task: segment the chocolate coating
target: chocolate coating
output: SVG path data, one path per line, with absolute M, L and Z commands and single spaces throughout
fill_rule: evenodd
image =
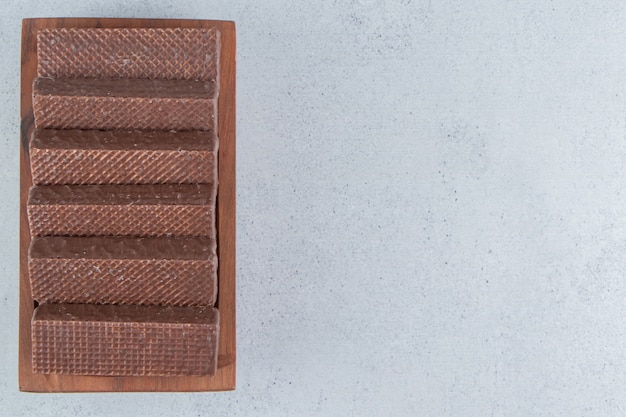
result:
M 69 78 L 80 77 L 103 78 L 217 80 L 219 71 L 220 33 L 216 28 L 205 29 L 201 28 L 48 28 L 37 32 L 38 75 L 45 77 L 62 77 Z
M 203 150 L 216 152 L 217 148 L 217 134 L 213 131 L 141 131 L 137 130 L 133 131 L 115 130 L 110 131 L 94 130 L 48 129 L 36 129 L 33 133 L 30 144 L 31 151 L 35 149 L 67 149 L 90 150 Z
M 86 237 L 77 237 L 56 236 L 52 237 L 33 238 L 29 250 L 29 257 L 33 259 L 39 258 L 64 259 L 144 259 L 205 260 L 210 259 L 217 249 L 215 239 L 203 238 L 173 237 L 162 238 L 148 237 L 100 237 L 96 236 Z
M 217 98 L 217 87 L 215 82 L 179 80 L 105 79 L 73 78 L 60 79 L 43 78 L 36 78 L 33 85 L 33 109 L 36 128 L 68 129 L 121 130 L 200 130 L 205 131 L 216 130 Z
M 32 187 L 29 192 L 29 205 L 206 205 L 214 203 L 215 186 L 211 184 L 159 184 L 157 185 L 81 185 L 75 186 L 61 185 Z
M 35 79 L 33 86 L 33 94 L 37 96 L 92 97 L 108 97 L 113 98 L 126 97 L 147 98 L 156 99 L 160 98 L 191 99 L 213 99 L 217 97 L 217 86 L 215 82 L 207 81 L 181 80 L 160 80 L 113 78 L 45 78 L 41 77 Z
M 127 236 L 142 237 L 159 236 L 204 237 L 215 238 L 215 205 L 216 187 L 212 184 L 183 184 L 179 185 L 161 184 L 159 185 L 100 185 L 78 186 L 35 186 L 30 190 L 27 208 L 30 231 L 33 236 Z
M 32 356 L 33 371 L 37 373 L 112 376 L 116 375 L 149 376 L 206 375 L 214 374 L 217 368 L 217 346 L 219 334 L 219 313 L 214 307 L 107 306 L 76 304 L 43 304 L 36 309 L 32 321 Z
M 215 132 L 207 131 L 120 131 L 35 129 L 30 144 L 30 159 L 33 182 L 37 185 L 53 185 L 70 184 L 75 185 L 98 184 L 152 184 L 217 183 L 217 162 L 218 142 Z

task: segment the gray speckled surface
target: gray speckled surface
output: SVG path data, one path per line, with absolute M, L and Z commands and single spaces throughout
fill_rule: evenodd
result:
M 381 2 L 357 1 L 328 3 L 183 1 L 142 2 L 130 0 L 25 2 L 6 4 L 0 23 L 3 79 L 0 83 L 0 196 L 0 232 L 5 239 L 0 258 L 1 347 L 0 409 L 7 415 L 228 416 L 328 415 L 333 416 L 622 416 L 626 407 L 626 187 L 626 6 L 621 2 L 551 1 Z M 238 390 L 220 394 L 38 395 L 17 393 L 18 124 L 20 18 L 37 16 L 187 17 L 236 20 L 238 36 Z

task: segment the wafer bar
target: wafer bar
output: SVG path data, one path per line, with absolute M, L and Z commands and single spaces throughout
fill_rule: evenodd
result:
M 199 28 L 50 28 L 38 31 L 37 42 L 38 76 L 43 77 L 61 78 L 65 77 L 177 79 L 200 80 L 208 81 L 217 79 L 219 67 L 220 33 L 214 28 L 205 29 Z
M 30 189 L 27 207 L 30 230 L 32 236 L 48 236 L 52 235 L 71 236 L 182 236 L 189 236 L 215 238 L 215 204 L 216 188 L 215 184 L 161 184 L 157 185 L 115 185 L 35 186 Z
M 215 82 L 179 80 L 172 80 L 68 78 L 36 78 L 33 85 L 33 108 L 36 128 L 70 129 L 123 130 L 216 130 L 217 99 L 217 87 Z
M 47 237 L 32 239 L 29 251 L 29 273 L 33 299 L 41 303 L 69 303 L 210 306 L 214 304 L 217 291 L 217 261 L 215 240 L 204 238 L 140 238 L 118 237 Z
M 194 307 L 122 306 L 77 304 L 43 304 L 35 309 L 32 321 L 32 359 L 33 371 L 37 373 L 109 376 L 151 376 L 210 375 L 215 373 L 217 365 L 219 314 L 213 307 Z
M 218 140 L 214 131 L 184 131 L 180 132 L 160 131 L 124 131 L 35 129 L 30 142 L 30 159 L 33 182 L 38 185 L 65 184 L 108 184 L 217 183 L 217 156 Z

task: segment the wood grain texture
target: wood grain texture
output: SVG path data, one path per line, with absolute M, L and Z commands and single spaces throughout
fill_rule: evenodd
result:
M 234 22 L 222 21 L 140 19 L 110 19 L 52 18 L 48 19 L 25 19 L 22 24 L 21 91 L 20 204 L 20 274 L 19 333 L 19 386 L 21 391 L 42 392 L 57 392 L 194 391 L 221 391 L 234 389 L 236 381 L 235 231 L 236 224 L 235 125 L 236 106 L 235 99 L 236 40 Z M 32 85 L 37 69 L 37 31 L 46 28 L 95 28 L 217 28 L 221 33 L 220 80 L 220 91 L 218 103 L 218 133 L 220 141 L 218 167 L 220 181 L 216 215 L 219 264 L 218 273 L 218 295 L 216 305 L 219 309 L 221 318 L 219 339 L 218 370 L 213 377 L 111 377 L 34 374 L 32 368 L 31 321 L 34 305 L 30 291 L 28 272 L 28 251 L 30 239 L 27 217 L 27 205 L 28 191 L 32 183 L 29 159 L 29 139 L 33 131 Z

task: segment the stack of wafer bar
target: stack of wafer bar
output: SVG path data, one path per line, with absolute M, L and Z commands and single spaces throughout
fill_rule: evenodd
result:
M 220 42 L 218 30 L 210 29 L 57 28 L 39 31 L 37 41 L 38 75 L 33 84 L 33 111 L 36 123 L 29 150 L 33 183 L 27 205 L 31 239 L 28 261 L 31 292 L 37 306 L 32 321 L 33 371 L 40 373 L 110 376 L 153 376 L 210 375 L 216 372 L 220 315 L 215 306 L 217 290 L 217 252 L 215 211 L 218 188 L 217 167 L 217 109 Z

